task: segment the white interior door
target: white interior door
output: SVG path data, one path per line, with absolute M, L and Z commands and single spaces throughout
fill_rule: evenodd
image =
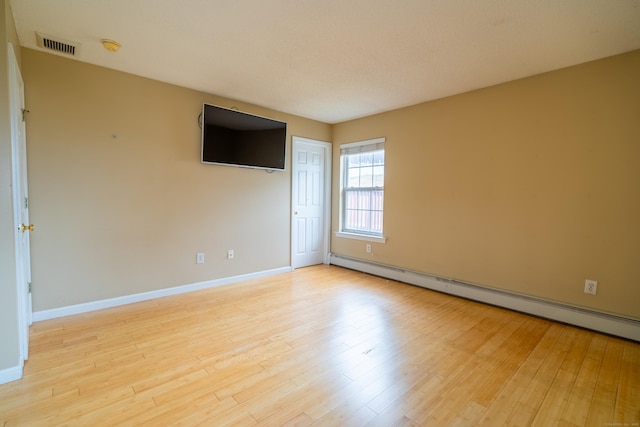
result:
M 297 268 L 324 263 L 329 252 L 330 185 L 331 144 L 297 137 L 293 137 L 292 174 L 292 267 Z
M 30 289 L 31 277 L 30 254 L 30 232 L 34 230 L 29 221 L 29 204 L 27 178 L 26 137 L 24 118 L 26 112 L 24 104 L 24 85 L 12 45 L 9 46 L 10 111 L 12 143 L 12 171 L 14 206 L 16 265 L 17 282 L 21 356 L 24 361 L 28 358 L 29 342 L 29 327 L 31 323 L 32 310 Z

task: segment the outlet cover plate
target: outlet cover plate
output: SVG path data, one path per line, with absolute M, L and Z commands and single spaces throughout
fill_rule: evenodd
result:
M 596 295 L 598 282 L 593 280 L 585 280 L 585 283 L 584 292 L 588 294 Z

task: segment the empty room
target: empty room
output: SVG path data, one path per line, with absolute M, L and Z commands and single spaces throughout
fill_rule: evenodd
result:
M 406 426 L 629 426 L 640 425 L 640 0 L 441 1 L 145 0 L 0 0 L 0 422 L 0 427 L 76 425 Z

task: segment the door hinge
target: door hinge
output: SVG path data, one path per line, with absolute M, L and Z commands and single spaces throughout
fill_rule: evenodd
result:
M 31 293 L 32 291 L 32 285 L 29 281 L 28 286 L 28 293 Z
M 26 114 L 26 113 L 30 113 L 30 110 L 26 109 L 27 108 L 23 108 L 21 109 L 22 115 L 22 121 L 25 122 Z

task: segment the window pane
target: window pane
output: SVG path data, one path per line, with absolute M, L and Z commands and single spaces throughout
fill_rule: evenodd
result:
M 384 167 L 383 165 L 381 166 L 375 166 L 373 169 L 373 186 L 378 187 L 383 187 L 384 185 Z
M 355 167 L 359 167 L 361 162 L 360 159 L 360 154 L 353 154 L 347 156 L 348 163 L 348 167 L 351 168 Z
M 360 182 L 359 169 L 349 169 L 349 171 L 347 179 L 347 187 L 352 188 L 356 188 L 360 186 Z
M 360 187 L 372 187 L 373 185 L 373 168 L 369 166 L 360 169 Z
M 383 165 L 384 163 L 384 151 L 377 151 L 373 152 L 373 154 L 374 159 L 373 160 L 374 164 L 379 165 Z
M 381 211 L 375 211 L 377 212 L 372 212 L 372 224 L 371 231 L 373 232 L 382 233 L 382 224 L 383 212 Z
M 377 190 L 372 192 L 372 198 L 371 209 L 379 211 L 383 211 L 383 197 L 384 193 L 380 190 Z

